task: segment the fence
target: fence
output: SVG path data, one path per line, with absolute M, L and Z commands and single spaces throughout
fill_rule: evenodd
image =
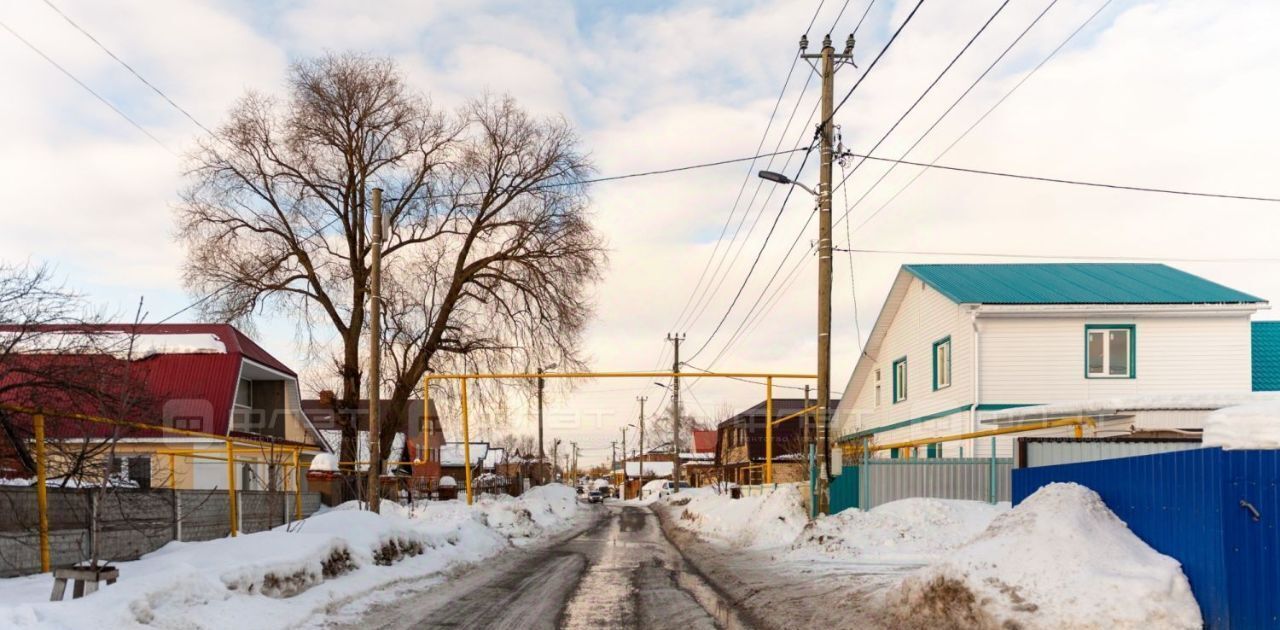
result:
M 1217 447 L 1132 457 L 1020 469 L 1013 471 L 1013 499 L 1019 502 L 1043 485 L 1053 482 L 1077 482 L 1094 490 L 1129 528 L 1153 548 L 1180 561 L 1209 628 L 1259 628 L 1280 626 L 1280 522 L 1280 451 L 1223 451 Z
M 852 507 L 867 509 L 889 502 L 907 498 L 932 498 L 985 501 L 990 502 L 1009 501 L 1011 497 L 1010 478 L 1013 462 L 1011 458 L 952 458 L 948 459 L 919 459 L 913 460 L 867 459 L 854 466 L 844 466 L 841 473 L 831 484 L 831 512 L 835 512 Z
M 1016 455 L 1016 467 L 1021 468 L 1083 462 L 1193 449 L 1202 447 L 1200 438 L 1132 438 L 1126 437 L 1094 438 L 1040 437 L 1017 438 Z
M 155 490 L 111 489 L 99 505 L 96 489 L 48 488 L 47 493 L 50 554 L 53 566 L 67 566 L 87 560 L 92 547 L 90 520 L 96 507 L 98 514 L 97 544 L 102 558 L 113 561 L 133 560 L 174 540 L 195 541 L 226 537 L 230 532 L 229 504 L 225 490 Z M 41 572 L 41 563 L 38 526 L 39 512 L 35 488 L 26 487 L 0 487 L 0 576 L 22 575 Z M 237 495 L 239 532 L 263 531 L 292 521 L 295 516 L 295 495 L 289 492 L 239 491 Z M 301 496 L 303 516 L 313 514 L 320 507 L 320 494 L 304 492 Z

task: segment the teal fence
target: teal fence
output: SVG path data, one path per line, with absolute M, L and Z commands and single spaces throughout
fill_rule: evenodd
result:
M 1001 502 L 1011 501 L 1010 477 L 1013 465 L 1012 458 L 951 458 L 906 460 L 894 459 L 873 459 L 860 462 L 854 466 L 844 466 L 840 475 L 834 478 L 830 486 L 830 504 L 832 513 L 853 507 L 868 509 L 880 504 L 907 498 L 931 498 Z

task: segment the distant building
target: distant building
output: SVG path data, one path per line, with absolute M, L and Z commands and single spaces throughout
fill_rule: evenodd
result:
M 766 460 L 766 432 L 767 400 L 761 402 L 718 424 L 716 432 L 716 448 L 714 464 L 720 480 L 741 484 L 758 484 L 764 481 L 763 466 Z M 813 436 L 814 419 L 810 414 L 776 424 L 773 428 L 773 480 L 777 483 L 802 481 L 808 478 L 808 462 L 805 436 Z M 794 414 L 805 408 L 805 400 L 800 398 L 779 398 L 773 400 L 773 420 L 777 420 Z M 839 400 L 832 400 L 831 410 L 839 404 Z
M 413 462 L 422 460 L 423 402 L 420 398 L 408 401 L 406 419 L 398 424 L 390 452 L 382 454 L 385 462 Z M 318 398 L 307 399 L 302 402 L 302 407 L 333 452 L 340 453 L 342 425 L 339 421 L 336 399 L 333 392 L 323 391 Z M 429 472 L 422 468 L 420 474 L 439 478 L 439 450 L 446 441 L 434 400 L 431 400 L 428 432 L 431 436 L 428 447 L 431 451 Z M 354 414 L 358 429 L 357 461 L 368 461 L 368 399 L 360 399 Z M 380 402 L 380 410 L 389 417 L 390 401 L 385 399 Z M 361 465 L 361 470 L 367 470 L 367 466 Z

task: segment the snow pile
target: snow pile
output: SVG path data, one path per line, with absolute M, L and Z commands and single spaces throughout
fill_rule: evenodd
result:
M 332 453 L 318 453 L 312 460 L 308 470 L 318 472 L 338 472 L 339 459 L 337 455 Z
M 521 497 L 484 497 L 473 507 L 463 501 L 423 502 L 410 507 L 383 501 L 381 515 L 359 510 L 352 502 L 276 530 L 195 543 L 174 542 L 136 561 L 119 563 L 121 581 L 83 599 L 49 603 L 52 577 L 47 574 L 0 580 L 0 628 L 49 628 L 123 627 L 272 629 L 296 627 L 333 606 L 401 580 L 439 574 L 454 567 L 479 562 L 517 544 L 524 544 L 569 529 L 578 513 L 575 492 L 563 486 L 539 487 Z
M 1217 446 L 1227 450 L 1238 449 L 1280 449 L 1280 402 L 1270 401 L 1227 407 L 1213 412 L 1206 418 L 1203 434 L 1203 444 L 1207 447 Z
M 675 512 L 678 526 L 698 533 L 708 538 L 735 546 L 749 548 L 769 548 L 789 545 L 806 526 L 807 516 L 802 493 L 797 485 L 782 485 L 761 495 L 732 499 L 729 495 L 717 493 L 711 488 L 687 489 L 667 500 L 680 511 Z
M 892 611 L 906 624 L 930 627 L 1003 628 L 1199 628 L 1202 624 L 1200 611 L 1178 562 L 1151 549 L 1111 512 L 1095 492 L 1077 484 L 1049 484 L 1035 493 L 1015 508 L 995 518 L 986 531 L 935 564 L 908 575 L 887 599 Z
M 927 563 L 968 541 L 984 531 L 994 518 L 1009 509 L 1008 504 L 992 505 L 984 502 L 927 498 L 911 498 L 888 503 L 866 511 L 846 510 L 834 515 L 820 517 L 807 525 L 792 544 L 792 555 L 798 558 L 817 556 L 830 559 L 893 564 L 906 563 Z

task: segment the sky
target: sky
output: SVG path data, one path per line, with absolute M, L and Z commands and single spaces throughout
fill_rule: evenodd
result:
M 566 117 L 604 177 L 808 146 L 819 82 L 805 63 L 794 64 L 798 38 L 808 29 L 811 53 L 828 31 L 840 47 L 868 6 L 866 0 L 785 0 L 724 2 L 408 1 L 176 2 L 52 0 L 53 4 L 209 128 L 221 124 L 230 105 L 247 90 L 281 94 L 289 62 L 328 51 L 358 50 L 395 58 L 411 85 L 447 109 L 485 92 L 510 94 L 534 114 Z M 864 154 L 885 136 L 875 154 L 952 165 L 1063 178 L 1236 194 L 1280 196 L 1272 173 L 1280 150 L 1280 88 L 1275 81 L 1280 5 L 1270 2 L 1123 1 L 1011 0 L 913 111 L 884 136 L 1002 3 L 994 0 L 927 0 L 835 117 L 844 147 Z M 185 154 L 202 131 L 40 0 L 0 0 L 0 71 L 1 258 L 7 262 L 49 263 L 65 283 L 107 312 L 129 320 L 140 299 L 154 322 L 198 299 L 184 289 L 174 216 Z M 806 226 L 814 200 L 798 188 L 783 208 L 784 189 L 751 176 L 766 167 L 816 183 L 818 162 L 795 155 L 593 185 L 592 218 L 609 247 L 609 265 L 594 292 L 596 315 L 583 340 L 583 353 L 594 371 L 670 369 L 669 332 L 684 332 L 686 368 L 760 372 L 813 372 L 816 354 L 816 225 Z M 834 170 L 852 175 L 834 199 L 836 247 L 909 253 L 838 253 L 834 262 L 833 384 L 846 383 L 898 266 L 912 262 L 1009 262 L 961 253 L 1153 258 L 1270 300 L 1280 295 L 1277 204 L 1095 189 L 850 161 Z M 580 383 L 572 392 L 554 387 L 547 408 L 546 437 L 578 442 L 584 462 L 605 461 L 645 395 L 652 413 L 666 393 L 650 379 Z M 858 31 L 854 66 L 840 68 L 834 91 L 846 94 L 917 2 L 877 0 Z M 733 381 L 685 379 L 685 412 L 709 418 L 762 401 L 764 386 Z M 256 340 L 306 377 L 326 367 L 305 345 L 290 314 L 277 312 L 254 321 Z M 497 432 L 535 432 L 532 412 L 484 421 Z M 17 33 L 137 123 L 142 132 L 15 37 Z M 980 83 L 973 82 L 1047 6 L 1044 16 Z M 1083 29 L 1028 79 L 1028 74 L 1084 23 Z M 971 84 L 973 88 L 927 135 L 923 135 Z

